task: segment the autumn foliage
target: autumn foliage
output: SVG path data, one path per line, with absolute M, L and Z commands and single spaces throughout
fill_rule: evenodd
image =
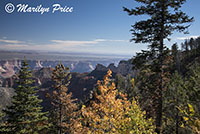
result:
M 137 103 L 134 99 L 132 103 L 131 103 L 127 100 L 126 95 L 121 93 L 116 89 L 115 85 L 110 79 L 112 73 L 110 69 L 104 77 L 103 82 L 97 81 L 98 89 L 94 94 L 94 97 L 87 106 L 83 105 L 81 110 L 83 117 L 84 124 L 89 128 L 89 133 L 100 134 L 106 133 L 125 134 L 131 133 L 134 134 L 153 133 L 154 129 L 154 128 L 151 123 L 151 119 L 147 120 L 145 118 L 145 112 L 142 112 Z
M 76 134 L 82 133 L 80 132 L 84 130 L 82 128 L 81 130 L 81 125 L 78 118 L 80 112 L 78 111 L 78 107 L 74 101 L 76 100 L 74 99 L 72 99 L 72 93 L 68 93 L 68 89 L 67 86 L 68 86 L 70 82 L 71 76 L 69 72 L 69 68 L 64 67 L 64 65 L 62 64 L 58 64 L 53 71 L 52 75 L 52 79 L 54 82 L 53 90 L 53 94 L 52 95 L 48 94 L 48 95 L 51 99 L 51 103 L 53 107 L 52 112 L 51 110 L 50 121 L 53 125 L 52 130 L 51 129 L 50 133 L 59 133 L 61 134 L 65 133 Z

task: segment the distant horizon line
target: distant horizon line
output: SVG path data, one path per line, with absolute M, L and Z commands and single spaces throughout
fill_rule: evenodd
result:
M 121 56 L 125 58 L 125 57 L 129 58 L 128 57 L 130 58 L 134 56 L 136 54 L 117 54 L 113 53 L 111 54 L 105 53 L 85 52 L 75 52 L 69 51 L 65 52 L 59 51 L 52 51 L 36 50 L 6 50 L 0 49 L 0 52 L 10 52 L 25 53 L 33 53 L 38 54 L 36 53 L 45 54 L 74 54 L 72 55 L 80 54 L 84 54 L 87 58 L 87 54 L 89 56 L 93 55 L 96 56 L 118 56 L 122 57 Z

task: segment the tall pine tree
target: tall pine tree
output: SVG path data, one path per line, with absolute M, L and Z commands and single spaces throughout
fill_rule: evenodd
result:
M 32 78 L 32 74 L 29 70 L 28 64 L 25 60 L 22 62 L 22 66 L 19 72 L 19 79 L 17 82 L 18 86 L 15 90 L 16 96 L 15 94 L 12 98 L 12 105 L 7 107 L 8 108 L 4 111 L 6 114 L 7 119 L 6 122 L 6 127 L 8 130 L 7 134 L 8 133 L 13 134 L 39 134 L 46 131 L 44 130 L 48 128 L 46 113 L 43 113 L 40 104 L 43 100 L 39 100 L 37 95 L 36 94 L 36 88 L 34 85 L 34 81 Z
M 54 83 L 53 88 L 54 88 L 53 93 L 52 95 L 48 94 L 49 98 L 50 97 L 53 108 L 50 115 L 50 122 L 54 125 L 49 133 L 57 134 L 55 133 L 62 134 L 66 133 L 69 134 L 76 134 L 80 133 L 84 131 L 84 128 L 83 130 L 81 124 L 79 121 L 79 116 L 78 107 L 74 101 L 76 100 L 74 99 L 72 99 L 72 93 L 68 93 L 67 94 L 68 90 L 67 86 L 69 85 L 71 77 L 71 75 L 69 71 L 69 68 L 64 67 L 64 65 L 60 63 L 60 64 L 57 65 L 53 71 L 52 75 L 52 79 Z
M 162 121 L 162 114 L 163 92 L 162 94 L 163 88 L 163 58 L 165 52 L 164 39 L 168 39 L 171 34 L 175 31 L 182 32 L 187 32 L 186 29 L 190 26 L 188 25 L 184 25 L 184 23 L 192 22 L 194 18 L 189 18 L 185 13 L 180 10 L 181 5 L 187 1 L 185 0 L 136 0 L 136 1 L 141 3 L 142 5 L 133 9 L 124 8 L 124 11 L 128 12 L 129 15 L 146 15 L 150 17 L 146 20 L 144 20 L 137 22 L 133 25 L 131 30 L 132 32 L 133 37 L 130 41 L 134 41 L 137 43 L 150 43 L 149 47 L 149 51 L 143 51 L 143 53 L 138 54 L 138 56 L 142 56 L 142 63 L 147 63 L 147 59 L 156 60 L 152 62 L 155 64 L 151 67 L 154 67 L 155 72 L 158 76 L 157 79 L 159 79 L 159 85 L 156 92 L 157 96 L 154 101 L 157 108 L 156 109 L 156 131 L 157 133 L 161 133 Z

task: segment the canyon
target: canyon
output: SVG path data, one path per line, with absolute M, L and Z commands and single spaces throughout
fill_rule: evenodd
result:
M 48 99 L 45 97 L 47 93 L 52 93 L 53 89 L 52 90 L 52 85 L 51 74 L 53 69 L 57 64 L 61 62 L 61 63 L 70 68 L 70 70 L 72 77 L 70 81 L 69 88 L 68 92 L 72 92 L 73 96 L 73 98 L 77 98 L 79 102 L 80 101 L 83 101 L 88 98 L 95 87 L 97 82 L 97 80 L 102 80 L 108 69 L 110 69 L 113 73 L 113 80 L 117 74 L 119 74 L 125 77 L 129 74 L 130 75 L 135 76 L 137 72 L 132 70 L 132 60 L 123 60 L 119 62 L 117 66 L 115 66 L 115 63 L 108 64 L 108 61 L 101 62 L 104 64 L 99 64 L 98 61 L 89 62 L 89 61 L 79 61 L 74 62 L 70 61 L 52 61 L 28 60 L 29 65 L 31 70 L 33 70 L 33 77 L 35 80 L 35 84 L 38 88 L 38 92 L 39 98 L 43 100 L 42 104 L 46 110 L 49 106 L 50 105 Z M 2 60 L 0 63 L 0 105 L 3 107 L 10 104 L 11 97 L 14 95 L 14 90 L 17 86 L 16 81 L 18 78 L 18 72 L 21 66 L 21 60 Z

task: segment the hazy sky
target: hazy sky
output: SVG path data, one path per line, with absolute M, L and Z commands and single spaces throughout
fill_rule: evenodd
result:
M 72 52 L 108 53 L 129 55 L 133 55 L 142 49 L 145 49 L 146 44 L 136 44 L 128 41 L 131 39 L 131 25 L 138 21 L 141 17 L 128 16 L 126 12 L 124 12 L 122 7 L 134 8 L 139 4 L 132 0 L 44 0 L 0 0 L 0 50 L 34 50 L 49 51 Z M 175 33 L 172 37 L 171 43 L 167 42 L 168 46 L 176 42 L 180 43 L 186 38 L 200 35 L 200 7 L 199 9 L 200 1 L 198 0 L 189 0 L 184 5 L 182 9 L 185 12 L 190 16 L 196 17 L 194 21 L 189 29 L 190 33 L 189 35 Z M 45 12 L 42 14 L 39 12 L 35 13 L 31 12 L 18 12 L 17 4 L 28 4 L 28 7 L 34 7 L 41 6 L 45 8 L 49 8 L 49 12 Z M 67 6 L 69 7 L 73 7 L 73 11 L 66 13 L 58 11 L 52 12 L 53 9 L 52 4 L 59 4 L 63 7 Z M 15 7 L 14 12 L 8 14 L 5 10 L 6 3 L 12 3 Z

